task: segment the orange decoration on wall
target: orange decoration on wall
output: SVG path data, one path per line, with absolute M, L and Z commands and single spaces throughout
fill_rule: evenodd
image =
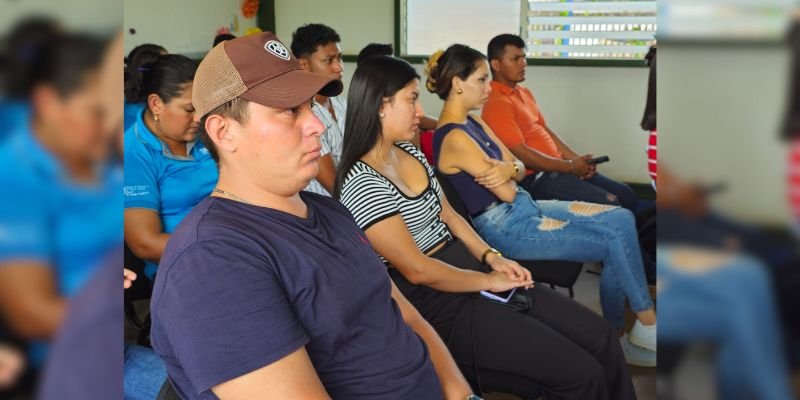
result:
M 246 18 L 253 18 L 256 14 L 258 10 L 260 1 L 258 0 L 244 0 L 242 4 L 242 15 Z

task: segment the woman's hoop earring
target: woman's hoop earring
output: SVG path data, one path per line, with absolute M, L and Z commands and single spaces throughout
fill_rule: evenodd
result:
M 463 90 L 459 88 L 457 91 L 457 94 L 462 94 L 463 92 Z

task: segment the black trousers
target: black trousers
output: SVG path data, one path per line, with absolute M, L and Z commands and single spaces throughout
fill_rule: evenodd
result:
M 568 297 L 542 285 L 536 285 L 526 292 L 533 298 L 533 307 L 526 312 L 519 312 L 477 295 L 463 302 L 454 320 L 449 336 L 443 338 L 455 360 L 466 377 L 474 384 L 478 382 L 484 391 L 511 393 L 526 399 L 538 397 L 540 389 L 547 399 L 604 399 L 623 400 L 636 398 L 632 382 L 619 343 L 618 334 L 606 320 Z M 439 251 L 431 256 L 458 267 L 485 271 L 460 241 L 455 241 L 443 251 Z

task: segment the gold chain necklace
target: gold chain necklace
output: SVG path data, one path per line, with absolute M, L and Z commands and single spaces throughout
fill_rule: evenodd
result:
M 391 159 L 388 161 L 384 160 L 381 156 L 380 158 L 379 152 L 376 151 L 373 157 L 375 160 L 379 162 L 379 164 L 384 164 L 388 166 L 391 166 L 394 161 L 396 161 L 397 156 L 396 158 L 395 153 L 393 153 L 390 149 L 389 154 Z
M 488 148 L 492 147 L 491 146 L 491 142 L 482 138 L 474 138 L 475 140 L 480 142 L 481 144 L 486 146 Z M 451 112 L 447 111 L 443 111 L 440 115 L 445 115 L 447 114 L 456 117 L 457 115 Z M 464 125 L 469 122 L 469 116 L 467 116 L 466 122 L 462 125 Z M 468 135 L 471 136 L 473 135 Z
M 222 194 L 229 197 L 234 200 L 245 203 L 250 205 L 254 205 L 254 204 L 238 196 L 231 193 L 218 188 L 219 187 L 215 187 L 211 190 L 214 192 Z

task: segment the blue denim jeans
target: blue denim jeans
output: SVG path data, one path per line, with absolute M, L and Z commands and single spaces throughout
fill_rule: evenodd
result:
M 124 348 L 124 400 L 154 400 L 157 396 L 161 387 L 167 379 L 166 367 L 161 359 L 152 349 L 138 345 L 126 344 Z
M 634 191 L 628 186 L 604 176 L 599 173 L 587 180 L 583 180 L 576 176 L 557 172 L 544 172 L 537 180 L 534 175 L 529 175 L 520 183 L 535 199 L 540 200 L 582 201 L 600 204 L 616 205 L 621 206 L 636 213 L 638 200 Z
M 791 399 L 786 361 L 784 357 L 781 327 L 778 321 L 774 295 L 771 291 L 771 280 L 764 266 L 753 258 L 741 256 L 735 256 L 718 267 L 702 272 L 686 272 L 676 268 L 673 261 L 674 247 L 660 246 L 658 252 L 659 308 L 658 340 L 662 343 L 668 342 L 677 343 L 700 342 L 714 344 L 717 349 L 716 367 L 720 399 Z
M 604 265 L 600 286 L 600 296 L 604 317 L 617 328 L 622 328 L 626 298 L 633 312 L 640 312 L 654 307 L 650 297 L 641 258 L 633 214 L 625 208 L 614 207 L 595 213 L 583 213 L 571 210 L 571 205 L 585 205 L 585 203 L 557 201 L 534 201 L 526 191 L 520 188 L 513 203 L 503 203 L 472 219 L 477 231 L 488 243 L 512 259 L 543 260 L 563 260 L 587 262 L 601 261 Z M 567 223 L 555 228 L 540 226 L 547 217 Z

